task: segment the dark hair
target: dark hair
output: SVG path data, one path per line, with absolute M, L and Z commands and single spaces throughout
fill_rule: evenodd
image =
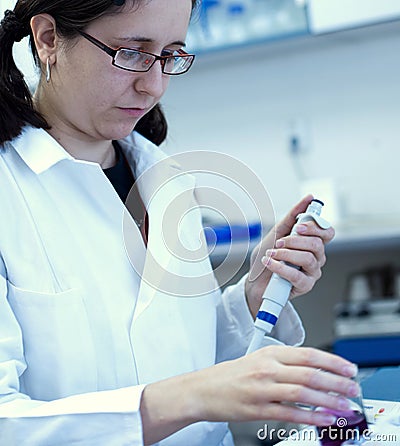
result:
M 105 15 L 118 12 L 125 5 L 125 0 L 18 0 L 13 11 L 7 10 L 0 24 L 0 145 L 14 138 L 20 134 L 23 127 L 28 124 L 38 128 L 49 129 L 49 125 L 43 116 L 34 109 L 31 94 L 22 74 L 17 67 L 14 60 L 12 51 L 14 43 L 21 41 L 25 36 L 30 36 L 30 46 L 36 65 L 40 67 L 40 61 L 38 57 L 30 27 L 30 21 L 33 16 L 43 13 L 47 13 L 53 17 L 57 25 L 57 33 L 63 38 L 72 39 L 91 22 Z M 158 104 L 138 122 L 135 129 L 156 144 L 161 144 L 167 136 L 167 122 L 159 104 Z M 133 6 L 139 6 L 144 0 L 129 0 Z M 192 0 L 192 10 L 196 7 L 198 0 Z

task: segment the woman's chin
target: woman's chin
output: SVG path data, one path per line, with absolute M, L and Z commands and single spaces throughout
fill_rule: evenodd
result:
M 108 131 L 102 132 L 102 135 L 105 139 L 110 140 L 119 140 L 124 138 L 131 134 L 135 127 L 136 123 L 136 122 L 132 123 L 132 122 L 128 125 L 124 124 L 124 125 L 119 124 L 115 125 L 112 129 L 108 129 Z

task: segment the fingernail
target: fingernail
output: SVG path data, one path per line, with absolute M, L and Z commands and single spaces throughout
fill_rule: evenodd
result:
M 338 407 L 339 409 L 344 410 L 349 409 L 350 407 L 350 403 L 348 399 L 344 398 L 339 398 Z
M 296 226 L 296 232 L 302 234 L 306 232 L 307 230 L 307 226 L 305 225 L 299 224 L 301 225 Z
M 336 417 L 333 415 L 328 414 L 324 414 L 320 416 L 321 421 L 321 425 L 322 424 L 326 426 L 333 425 L 336 421 Z
M 358 384 L 356 383 L 352 383 L 348 388 L 347 395 L 350 397 L 355 397 L 360 395 L 360 388 Z
M 347 365 L 343 368 L 343 372 L 346 376 L 353 377 L 357 375 L 358 371 L 358 369 L 356 365 L 352 364 L 351 365 Z
M 271 255 L 266 256 L 262 257 L 261 261 L 264 266 L 268 266 L 270 263 L 271 259 Z
M 276 255 L 276 251 L 272 249 L 270 249 L 266 251 L 266 256 L 269 257 L 274 257 Z
M 268 266 L 271 262 L 272 257 L 274 256 L 276 252 L 272 250 L 268 250 L 267 249 L 266 254 L 261 260 L 262 263 L 266 266 Z
M 277 240 L 275 244 L 276 248 L 280 248 L 284 247 L 285 242 L 283 241 L 285 240 L 280 239 L 278 240 Z

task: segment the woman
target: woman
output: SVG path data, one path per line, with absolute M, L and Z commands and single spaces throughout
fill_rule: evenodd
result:
M 336 408 L 346 406 L 345 396 L 358 392 L 349 379 L 356 372 L 353 365 L 338 357 L 312 349 L 270 345 L 242 358 L 252 334 L 253 318 L 260 304 L 261 294 L 273 271 L 293 282 L 293 296 L 310 291 L 325 261 L 323 245 L 333 237 L 333 230 L 323 231 L 311 223 L 304 226 L 301 237 L 288 236 L 297 214 L 305 209 L 311 197 L 303 199 L 275 229 L 280 242 L 262 265 L 254 254 L 252 269 L 265 268 L 255 281 L 246 277 L 223 293 L 210 288 L 209 292 L 189 299 L 170 295 L 142 278 L 140 269 L 131 267 L 122 230 L 125 199 L 134 179 L 165 157 L 154 144 L 134 130 L 135 126 L 158 145 L 165 136 L 165 122 L 157 104 L 168 86 L 169 76 L 187 71 L 193 58 L 182 50 L 194 0 L 19 0 L 13 12 L 7 12 L 0 27 L 0 104 L 0 200 L 2 213 L 0 233 L 0 430 L 3 445 L 135 445 L 159 443 L 165 445 L 232 445 L 226 421 L 270 419 L 325 425 L 333 421 L 330 415 L 300 409 L 293 402 Z M 123 232 L 139 236 L 133 240 L 135 256 L 148 265 L 149 251 L 158 253 L 160 207 L 148 203 L 145 184 L 139 197 L 148 214 L 145 222 L 128 219 Z M 30 34 L 32 49 L 42 75 L 32 99 L 12 58 L 13 43 Z M 273 333 L 277 344 L 298 345 L 304 339 L 301 324 L 291 304 L 287 304 Z M 189 243 L 202 227 L 197 213 L 182 230 Z M 212 274 L 207 258 L 190 267 Z M 258 248 L 264 253 L 275 234 L 271 232 Z M 299 271 L 286 266 L 279 261 L 286 260 L 303 268 Z M 187 270 L 174 258 L 176 272 Z M 171 197 L 179 192 L 179 186 L 170 190 Z

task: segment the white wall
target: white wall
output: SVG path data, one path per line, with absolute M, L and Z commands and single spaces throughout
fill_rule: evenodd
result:
M 170 135 L 165 149 L 171 153 L 195 149 L 208 149 L 227 153 L 246 162 L 263 181 L 269 191 L 278 214 L 283 214 L 300 195 L 301 182 L 289 153 L 288 144 L 289 129 L 293 120 L 298 120 L 305 129 L 310 148 L 301 158 L 302 166 L 314 177 L 322 176 L 333 178 L 340 198 L 342 215 L 347 218 L 369 215 L 400 217 L 399 185 L 400 147 L 400 21 L 318 37 L 307 37 L 199 56 L 190 74 L 173 79 L 163 102 L 170 124 Z

